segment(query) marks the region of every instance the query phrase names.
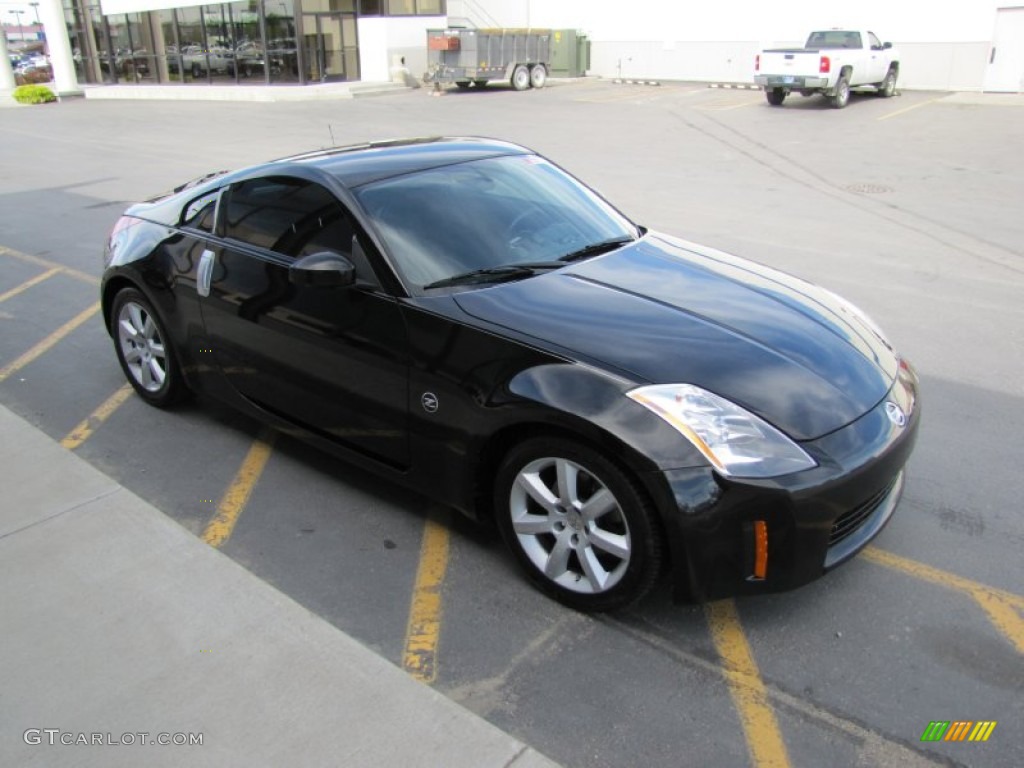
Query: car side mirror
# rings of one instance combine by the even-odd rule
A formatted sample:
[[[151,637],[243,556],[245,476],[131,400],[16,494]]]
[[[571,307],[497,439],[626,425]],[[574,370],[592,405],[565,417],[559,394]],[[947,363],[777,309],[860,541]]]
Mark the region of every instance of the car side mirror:
[[[893,44],[890,42],[885,42],[883,45],[883,49],[887,50],[892,48]]]
[[[305,256],[294,262],[289,269],[289,279],[292,284],[300,286],[323,287],[332,287],[349,286],[355,283],[356,271],[351,261],[342,254],[329,251],[324,251]]]

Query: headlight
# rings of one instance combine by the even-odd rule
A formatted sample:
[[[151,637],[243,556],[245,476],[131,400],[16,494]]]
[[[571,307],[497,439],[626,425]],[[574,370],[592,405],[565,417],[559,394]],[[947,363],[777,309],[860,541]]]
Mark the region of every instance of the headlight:
[[[816,467],[816,462],[788,437],[761,419],[726,399],[689,384],[645,385],[626,394],[665,420],[685,437],[724,475],[741,478],[768,478]]]

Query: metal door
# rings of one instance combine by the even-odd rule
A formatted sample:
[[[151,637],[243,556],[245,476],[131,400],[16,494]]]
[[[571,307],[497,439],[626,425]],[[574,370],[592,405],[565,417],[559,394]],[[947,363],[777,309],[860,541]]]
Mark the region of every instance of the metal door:
[[[307,79],[311,82],[325,82],[355,80],[359,80],[358,55],[358,43],[356,18],[354,13],[331,12],[306,15],[304,26],[307,31],[306,42]]]
[[[1024,93],[1024,8],[1007,8],[997,10],[996,28],[985,79],[985,91]]]

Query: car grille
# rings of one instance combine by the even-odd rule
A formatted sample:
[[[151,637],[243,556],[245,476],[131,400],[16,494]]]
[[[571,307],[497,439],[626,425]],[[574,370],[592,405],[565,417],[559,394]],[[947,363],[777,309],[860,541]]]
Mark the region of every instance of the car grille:
[[[896,478],[885,487],[873,495],[867,500],[853,509],[846,512],[836,519],[831,529],[829,539],[829,547],[834,546],[856,532],[868,519],[882,501],[890,492],[896,482]]]

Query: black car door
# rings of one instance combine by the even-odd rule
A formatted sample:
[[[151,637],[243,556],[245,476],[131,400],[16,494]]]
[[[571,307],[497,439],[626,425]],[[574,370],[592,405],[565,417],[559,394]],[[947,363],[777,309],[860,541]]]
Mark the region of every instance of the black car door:
[[[407,335],[397,301],[380,288],[375,268],[358,243],[367,243],[350,214],[328,189],[312,181],[283,176],[258,178],[236,183],[225,190],[221,199],[217,233],[202,256],[197,287],[204,326],[214,357],[233,388],[248,400],[317,434],[400,467],[408,463],[407,416]],[[352,285],[311,285],[291,280],[290,269],[302,257],[325,252],[342,255],[356,263],[356,282]]]

